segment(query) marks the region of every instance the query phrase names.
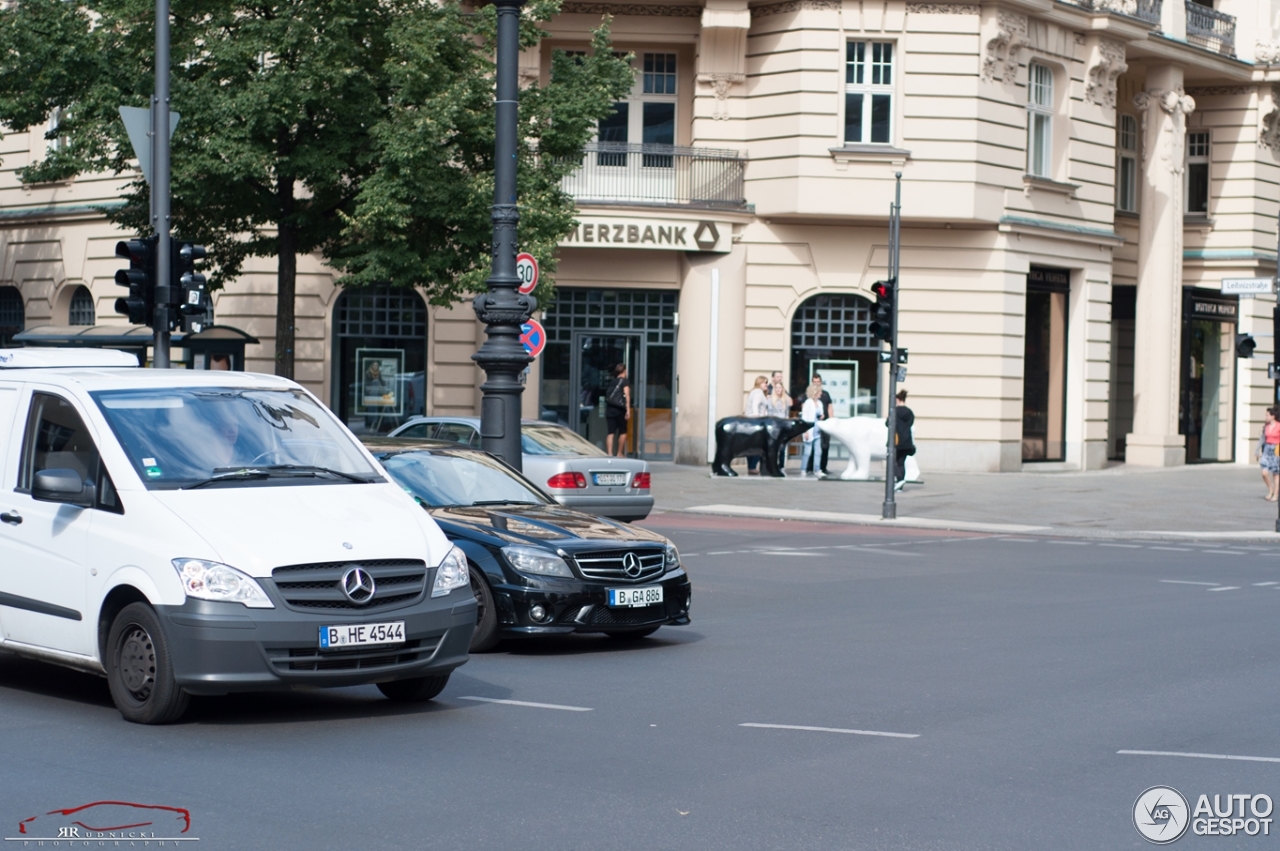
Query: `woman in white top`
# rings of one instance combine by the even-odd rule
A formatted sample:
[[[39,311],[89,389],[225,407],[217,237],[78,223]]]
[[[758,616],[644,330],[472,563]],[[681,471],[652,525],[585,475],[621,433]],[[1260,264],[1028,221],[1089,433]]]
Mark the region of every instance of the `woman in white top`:
[[[816,423],[823,418],[822,404],[820,400],[820,389],[815,385],[811,384],[806,391],[806,398],[801,409],[800,418],[806,422],[813,423],[814,427],[803,434],[800,472],[800,476],[805,477],[811,472],[816,472],[818,457],[816,450],[819,444],[820,433]]]
[[[755,418],[769,416],[768,401],[765,390],[769,380],[764,376],[758,376],[755,380],[753,388],[748,395],[744,412],[745,416]],[[748,475],[757,475],[761,456],[750,454],[747,458]]]

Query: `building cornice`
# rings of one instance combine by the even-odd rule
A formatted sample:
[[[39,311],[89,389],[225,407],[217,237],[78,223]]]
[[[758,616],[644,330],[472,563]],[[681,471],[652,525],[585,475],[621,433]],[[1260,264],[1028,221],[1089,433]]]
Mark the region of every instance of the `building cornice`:
[[[1101,240],[1118,246],[1126,242],[1125,238],[1113,230],[1068,224],[1019,216],[1003,216],[999,221],[997,228],[1002,233],[1030,233],[1040,235],[1051,235],[1058,238],[1065,238],[1083,242],[1095,242]]]
[[[37,206],[0,209],[0,221],[17,221],[32,222],[48,220],[64,221],[73,219],[86,220],[101,219],[106,217],[110,211],[124,207],[126,202],[122,200],[112,200],[94,204],[53,204]]]
[[[695,18],[701,18],[703,11],[703,5],[684,5],[598,2],[564,2],[560,10],[560,14],[580,14],[622,16],[649,16]]]

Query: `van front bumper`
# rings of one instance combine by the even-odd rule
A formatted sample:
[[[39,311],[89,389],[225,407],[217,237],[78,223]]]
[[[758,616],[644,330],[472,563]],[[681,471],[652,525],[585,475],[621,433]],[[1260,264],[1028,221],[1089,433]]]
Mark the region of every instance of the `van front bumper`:
[[[207,695],[307,686],[332,688],[446,674],[467,661],[469,644],[476,624],[476,600],[467,587],[439,598],[427,598],[412,605],[360,614],[345,611],[304,613],[282,608],[253,610],[239,604],[188,599],[182,606],[156,606],[166,632],[177,684],[190,694]],[[405,642],[339,651],[319,650],[320,627],[328,626],[398,622],[405,621]]]

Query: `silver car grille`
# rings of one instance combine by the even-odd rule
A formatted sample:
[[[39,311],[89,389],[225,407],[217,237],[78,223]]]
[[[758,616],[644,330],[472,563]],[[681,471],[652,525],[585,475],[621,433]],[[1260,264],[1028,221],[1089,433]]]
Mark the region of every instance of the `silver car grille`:
[[[665,554],[662,548],[634,548],[582,552],[573,554],[573,558],[583,576],[592,579],[599,579],[620,582],[644,582],[663,574]],[[634,555],[637,560],[628,567],[628,555]]]

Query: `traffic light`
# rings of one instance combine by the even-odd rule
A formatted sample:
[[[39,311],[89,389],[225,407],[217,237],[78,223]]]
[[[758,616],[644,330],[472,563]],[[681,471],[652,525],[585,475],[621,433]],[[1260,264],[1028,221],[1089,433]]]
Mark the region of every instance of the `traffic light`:
[[[206,257],[207,252],[204,246],[187,243],[181,243],[175,238],[173,256],[175,269],[171,286],[172,297],[176,303],[183,331],[199,332],[207,313],[206,277],[196,271],[196,262]]]
[[[152,322],[155,304],[156,270],[156,249],[159,237],[151,236],[118,242],[115,251],[117,257],[129,260],[129,268],[118,270],[114,278],[117,284],[128,288],[130,294],[115,301],[115,312],[127,316],[131,324],[148,325]]]
[[[893,335],[895,305],[894,304],[896,280],[891,279],[886,281],[878,281],[873,285],[872,290],[876,297],[876,301],[873,320],[870,326],[871,333],[877,340],[890,341]]]
[[[1235,349],[1237,357],[1247,359],[1252,357],[1253,353],[1256,348],[1257,344],[1252,335],[1245,333],[1237,333],[1235,340]]]

